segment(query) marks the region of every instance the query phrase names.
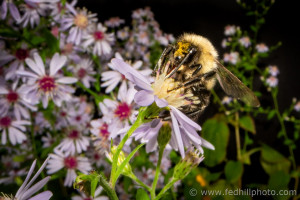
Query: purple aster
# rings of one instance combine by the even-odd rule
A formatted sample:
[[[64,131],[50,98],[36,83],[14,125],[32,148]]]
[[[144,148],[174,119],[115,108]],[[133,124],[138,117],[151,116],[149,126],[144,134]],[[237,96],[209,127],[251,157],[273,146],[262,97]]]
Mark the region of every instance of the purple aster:
[[[69,94],[74,92],[74,89],[64,84],[71,84],[77,82],[77,79],[73,77],[61,77],[58,72],[65,64],[68,59],[64,56],[60,56],[57,52],[52,58],[50,64],[50,68],[49,73],[46,73],[44,63],[38,53],[34,53],[34,60],[29,58],[25,60],[26,63],[31,69],[34,73],[28,71],[20,70],[16,71],[19,75],[28,77],[27,83],[22,86],[20,90],[26,94],[24,98],[30,102],[30,103],[35,104],[39,103],[39,100],[41,100],[45,109],[48,105],[49,99],[53,99],[54,103],[58,106],[61,106],[62,102],[71,100],[71,95]]]
[[[19,11],[15,4],[14,5],[13,0],[3,0],[2,5],[1,4],[0,10],[1,16],[0,16],[2,20],[6,18],[7,14],[8,9],[11,15],[14,19],[14,20],[18,22],[21,19]]]

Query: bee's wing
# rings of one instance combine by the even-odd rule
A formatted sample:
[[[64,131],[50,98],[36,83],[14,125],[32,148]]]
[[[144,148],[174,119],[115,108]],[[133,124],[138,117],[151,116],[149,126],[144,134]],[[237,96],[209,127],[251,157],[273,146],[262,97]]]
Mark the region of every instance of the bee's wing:
[[[253,92],[245,85],[233,74],[228,70],[220,63],[216,61],[218,66],[216,69],[217,78],[221,86],[226,94],[238,99],[242,100],[242,101],[251,106],[256,107],[260,106],[260,102],[259,101]]]

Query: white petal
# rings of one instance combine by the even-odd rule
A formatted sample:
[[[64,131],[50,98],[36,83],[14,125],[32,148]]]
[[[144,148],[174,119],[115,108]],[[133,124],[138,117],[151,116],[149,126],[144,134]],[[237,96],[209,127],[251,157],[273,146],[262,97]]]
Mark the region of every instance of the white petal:
[[[143,106],[147,106],[151,105],[154,101],[154,95],[152,93],[145,90],[140,90],[142,91],[138,91],[136,94],[135,93],[134,100],[138,105]]]
[[[178,146],[180,153],[183,159],[185,157],[184,146],[183,147],[183,142],[179,128],[177,120],[172,112],[170,112],[172,120],[173,129],[174,135],[175,133],[176,142]]]
[[[56,53],[51,60],[50,65],[50,76],[54,76],[58,70],[60,70],[66,62],[67,61],[67,57],[62,55],[63,56],[59,56],[59,55],[60,54]]]
[[[73,77],[63,77],[56,80],[57,83],[72,84],[78,81],[78,79]]]

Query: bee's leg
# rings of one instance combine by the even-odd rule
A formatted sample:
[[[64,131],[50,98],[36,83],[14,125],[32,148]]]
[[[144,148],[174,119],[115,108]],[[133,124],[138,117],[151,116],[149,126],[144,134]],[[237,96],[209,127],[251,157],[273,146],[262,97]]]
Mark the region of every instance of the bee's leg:
[[[203,110],[201,109],[199,110],[197,110],[192,112],[186,113],[186,115],[192,118],[193,117],[195,117],[200,114]]]
[[[174,69],[165,77],[167,78],[171,77],[185,62],[189,57],[189,56],[195,52],[196,50],[195,48],[191,48],[187,54],[184,58],[175,69]]]
[[[200,64],[196,64],[194,65],[193,65],[189,68],[195,68],[196,67],[195,71],[192,73],[192,76],[194,76],[199,72],[202,67],[202,65]]]
[[[213,77],[216,73],[215,71],[210,71],[210,72],[203,74],[202,74],[187,81],[183,83],[179,86],[173,89],[169,90],[168,91],[168,92],[179,89],[183,87],[187,88],[192,86],[196,83],[200,81],[202,78],[207,79],[209,79]]]
[[[155,73],[156,71],[160,72],[163,61],[166,55],[170,53],[174,48],[172,45],[168,45],[164,50],[159,59],[154,69]]]

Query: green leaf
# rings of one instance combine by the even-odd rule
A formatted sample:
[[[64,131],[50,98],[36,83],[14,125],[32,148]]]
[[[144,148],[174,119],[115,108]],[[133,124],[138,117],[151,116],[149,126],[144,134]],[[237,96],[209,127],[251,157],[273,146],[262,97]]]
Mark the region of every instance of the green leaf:
[[[291,165],[291,162],[281,154],[277,151],[267,145],[264,144],[262,147],[260,161],[262,166],[266,173],[270,174],[269,175],[274,173],[278,171],[283,171],[287,173],[288,173]]]
[[[205,157],[204,162],[207,166],[212,167],[222,162],[226,157],[226,152],[229,139],[229,129],[227,124],[223,121],[221,121],[215,118],[214,118],[207,120],[203,125],[202,133],[202,137],[214,145],[215,149],[216,150],[213,150],[205,149]]]
[[[143,143],[141,144],[134,149],[126,158],[117,169],[115,176],[114,178],[113,176],[113,183],[115,183],[115,182],[123,171],[123,170],[127,163],[129,163],[130,160],[134,155],[145,143]]]
[[[17,155],[13,157],[13,161],[16,162],[24,162],[25,160],[25,155]]]
[[[251,116],[247,115],[248,116],[244,116],[240,118],[239,123],[240,127],[247,131],[248,131],[254,134],[256,133],[254,120],[253,120]]]
[[[268,120],[272,119],[275,115],[276,114],[276,110],[271,110],[268,114],[267,118]]]
[[[243,173],[243,164],[239,161],[228,161],[225,167],[225,176],[228,182],[229,181],[231,183],[236,183],[241,177]]]
[[[288,173],[281,171],[280,171],[273,173],[270,177],[268,183],[268,189],[273,190],[275,190],[277,194],[279,194],[279,191],[288,191],[288,185],[290,181],[290,177]],[[276,200],[287,200],[291,196],[282,194],[281,195],[275,195],[272,197]]]
[[[140,189],[137,190],[136,196],[136,200],[150,200],[149,196],[148,196],[147,192],[140,188]]]

